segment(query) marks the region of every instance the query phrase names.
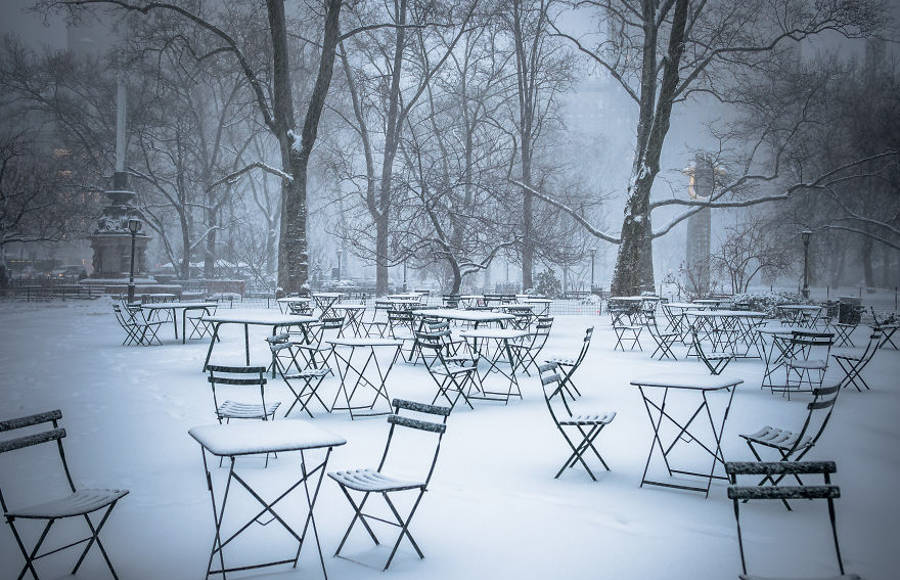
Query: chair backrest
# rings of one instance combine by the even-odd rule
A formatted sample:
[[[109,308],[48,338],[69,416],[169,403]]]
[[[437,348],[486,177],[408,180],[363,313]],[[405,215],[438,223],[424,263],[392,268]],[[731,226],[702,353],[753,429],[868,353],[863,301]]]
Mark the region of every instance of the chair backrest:
[[[130,314],[126,315],[118,304],[113,304],[114,315],[115,315],[117,321],[124,330],[129,330],[129,327],[134,326],[134,323]]]
[[[388,457],[390,447],[397,427],[433,433],[437,435],[437,439],[434,451],[425,481],[427,487],[434,471],[441,445],[442,438],[446,430],[446,422],[452,410],[448,407],[438,406],[394,398],[392,404],[394,413],[386,417],[390,427],[384,451],[378,467],[379,471],[383,468]],[[426,421],[402,415],[400,411],[408,411],[437,417],[441,417],[441,422]]]
[[[833,500],[840,497],[840,487],[831,484],[830,475],[836,472],[836,464],[831,461],[803,462],[783,462],[726,462],[725,468],[731,484],[727,490],[728,498],[732,500],[736,523],[740,554],[743,573],[747,575],[747,568],[741,528],[740,507],[744,501],[751,500],[827,499],[833,541],[840,574],[844,575],[844,568],[841,556],[836,527],[836,520]],[[775,486],[737,486],[737,475],[748,475],[758,478],[761,474],[770,478],[788,475],[823,475],[825,485]]]
[[[69,487],[74,494],[76,490],[66,459],[62,443],[62,439],[66,437],[66,430],[59,427],[58,421],[62,418],[62,413],[59,409],[11,419],[0,420],[0,433],[12,431],[46,423],[52,423],[52,429],[8,439],[0,439],[0,455],[10,452],[50,442],[56,442],[58,451],[64,470]],[[0,507],[6,512],[8,507],[0,487]]]
[[[585,336],[583,340],[583,344],[575,365],[577,368],[584,359],[589,348],[594,328],[593,326],[586,329]]]
[[[566,393],[562,383],[555,364],[551,363],[546,363],[538,366],[543,391],[546,404],[553,420],[558,426],[561,419],[572,417],[572,412],[565,395]]]
[[[415,318],[411,311],[391,309],[387,312],[389,325],[392,335],[394,334],[397,329],[405,329],[412,333],[414,332]]]
[[[266,374],[267,366],[241,366],[207,365],[208,381],[212,389],[215,409],[218,410],[219,406],[217,395],[217,387],[222,385],[244,387],[258,387],[264,410],[266,409],[265,398],[265,386],[267,382]]]
[[[798,432],[793,446],[786,456],[790,457],[804,442],[805,437],[810,436],[809,447],[814,446],[823,433],[832,415],[841,388],[839,384],[834,386],[812,389],[813,399],[807,406],[808,413],[802,426]]]
[[[306,302],[287,302],[288,309],[291,314],[300,315],[308,315],[312,313],[312,308],[310,303]]]
[[[791,335],[790,344],[791,352],[793,357],[806,359],[815,358],[821,358],[827,362],[831,348],[834,342],[834,335],[831,333],[823,333],[811,331],[793,331]]]
[[[448,308],[456,308],[459,306],[460,296],[459,294],[453,294],[449,295],[445,295],[442,297],[443,301],[443,305]]]
[[[868,342],[861,357],[865,366],[873,358],[881,343],[884,336],[884,332],[880,326],[874,326]]]

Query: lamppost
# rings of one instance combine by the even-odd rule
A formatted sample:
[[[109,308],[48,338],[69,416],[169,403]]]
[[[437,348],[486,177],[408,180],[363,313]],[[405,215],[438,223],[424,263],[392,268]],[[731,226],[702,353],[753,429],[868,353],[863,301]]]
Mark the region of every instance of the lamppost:
[[[809,299],[809,283],[808,279],[809,269],[809,247],[812,231],[808,230],[803,230],[801,234],[804,246],[804,271],[802,295],[803,295],[804,299]]]
[[[128,290],[128,302],[131,304],[134,300],[135,289],[134,280],[135,254],[136,236],[141,229],[142,225],[141,219],[128,219],[128,229],[131,235],[131,253],[130,270]]]
[[[591,256],[591,285],[590,292],[592,293],[595,286],[595,261],[596,249],[589,249]]]
[[[338,248],[337,253],[337,276],[338,280],[342,280],[342,258],[343,250]]]
[[[406,260],[404,260],[403,265],[403,292],[405,293],[407,290],[407,264]]]

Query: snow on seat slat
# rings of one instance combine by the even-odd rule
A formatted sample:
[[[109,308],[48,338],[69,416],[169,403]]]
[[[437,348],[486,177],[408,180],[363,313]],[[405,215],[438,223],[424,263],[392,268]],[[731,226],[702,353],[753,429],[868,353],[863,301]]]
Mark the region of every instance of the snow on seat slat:
[[[786,430],[765,426],[756,432],[751,434],[740,434],[742,438],[765,445],[785,449],[791,449],[795,444],[797,440],[797,434]],[[809,445],[813,438],[809,436],[804,436],[797,447],[804,447]]]
[[[789,359],[787,363],[790,367],[796,368],[813,369],[824,369],[827,365],[826,361],[815,359],[806,360],[802,359]]]
[[[575,364],[575,359],[566,357],[559,357],[555,356],[550,358],[546,359],[546,362],[551,363],[571,366]]]
[[[240,403],[228,400],[219,406],[217,413],[220,417],[235,418],[261,418],[264,416],[262,404],[254,404]],[[280,402],[274,402],[266,405],[265,416],[269,416],[273,415],[280,405]]]
[[[290,373],[282,376],[283,378],[288,380],[293,379],[324,376],[329,374],[330,370],[326,368],[321,368],[317,369],[311,368],[295,373]]]
[[[86,514],[109,505],[129,493],[127,490],[95,489],[82,489],[70,495],[30,506],[10,510],[4,514],[9,517],[32,518],[62,518]]]
[[[477,369],[473,366],[464,366],[456,364],[448,364],[446,365],[436,365],[432,367],[431,371],[436,374],[445,375],[454,375],[471,372]]]
[[[714,352],[704,355],[709,360],[716,360],[732,358],[735,356],[729,353],[719,352]]]
[[[400,491],[425,487],[425,482],[421,482],[396,479],[371,469],[346,470],[328,473],[329,477],[348,488],[358,491],[371,492]]]
[[[609,423],[616,417],[616,412],[608,412],[601,414],[575,415],[568,419],[561,420],[559,425],[604,425]]]
[[[861,580],[861,577],[855,574],[841,574],[843,575],[838,575],[814,577],[806,577],[802,580]],[[740,580],[797,580],[797,578],[783,577],[775,577],[761,576],[750,574],[741,574],[739,576]]]

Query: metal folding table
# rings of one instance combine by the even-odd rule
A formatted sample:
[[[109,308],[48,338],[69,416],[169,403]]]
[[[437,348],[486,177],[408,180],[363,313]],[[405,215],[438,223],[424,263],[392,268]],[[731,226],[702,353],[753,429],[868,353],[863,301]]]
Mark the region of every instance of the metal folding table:
[[[641,486],[650,485],[701,492],[707,497],[713,479],[727,480],[727,476],[715,474],[716,465],[720,463],[724,469],[725,459],[722,452],[721,443],[724,428],[731,406],[736,386],[743,383],[742,379],[730,378],[719,375],[697,374],[678,374],[673,373],[632,380],[630,384],[638,387],[646,408],[653,432],[653,438],[641,480]],[[679,443],[689,444],[695,443],[713,459],[708,473],[675,468],[668,456]],[[669,478],[676,474],[698,477],[706,480],[705,487],[679,484],[648,479],[647,474],[652,459],[655,453],[662,456]],[[669,400],[669,392],[701,394],[701,401],[686,420],[673,416],[672,404]],[[726,390],[728,397],[718,427],[709,403],[709,393]],[[696,431],[691,431],[692,424],[702,413],[708,421],[711,441],[704,442]],[[661,430],[665,418],[676,430],[670,442],[664,444]],[[652,395],[662,390],[662,397]]]
[[[479,372],[480,381],[483,390],[481,395],[469,396],[470,399],[491,400],[504,401],[507,405],[511,396],[518,396],[521,400],[522,396],[516,372],[517,368],[522,364],[521,358],[516,355],[510,345],[513,342],[524,339],[529,333],[523,330],[498,328],[466,330],[460,333],[461,337],[472,342],[472,350],[480,354],[479,361],[487,362],[487,367],[483,373]],[[484,386],[489,375],[495,372],[506,378],[509,382],[506,392],[490,391]],[[505,372],[499,364],[509,364],[509,371]],[[495,346],[491,349],[492,341]]]
[[[320,310],[319,316],[323,318],[333,316],[333,306],[343,298],[344,294],[337,292],[312,293],[315,308]]]
[[[215,533],[205,577],[220,573],[224,579],[227,573],[285,564],[297,565],[304,542],[311,527],[323,572],[327,576],[321,546],[314,516],[314,508],[332,448],[346,444],[345,439],[299,419],[280,421],[258,421],[193,427],[189,433],[201,446],[207,486],[212,502],[215,527]],[[262,563],[226,566],[224,548],[253,524],[268,525],[276,520],[297,543],[293,557]],[[262,454],[300,451],[300,476],[281,493],[268,500],[235,470],[236,458],[254,454]],[[225,539],[223,529],[226,507],[235,495],[232,490],[241,488],[260,505],[259,511]],[[296,514],[295,509],[283,509],[281,514],[276,511],[276,506],[302,484],[305,491],[306,516],[303,520],[302,531],[298,531],[299,526],[289,524]],[[207,452],[216,457],[229,459],[228,472],[221,501],[217,502],[213,483],[214,479],[207,460]],[[314,466],[307,462],[307,452],[325,449],[325,457]],[[218,555],[218,568],[212,568]]]
[[[152,312],[161,311],[167,311],[171,313],[171,317],[173,324],[176,341],[178,338],[178,330],[176,309],[182,310],[182,343],[186,343],[186,312],[190,310],[203,310],[208,316],[210,309],[216,309],[219,303],[211,302],[164,302],[160,303],[145,304],[140,307],[144,310],[148,310]]]
[[[200,320],[213,324],[213,332],[202,371],[205,372],[211,356],[214,346],[218,340],[220,327],[224,324],[240,324],[244,326],[245,365],[250,365],[249,336],[249,326],[251,325],[271,327],[271,335],[275,336],[279,328],[306,325],[319,321],[317,317],[279,314],[267,311],[253,311],[249,312],[229,312],[229,314],[204,317]],[[272,372],[274,377],[274,353],[272,359]]]
[[[340,379],[340,385],[331,406],[331,411],[340,410],[348,410],[352,421],[357,416],[370,416],[390,414],[392,408],[386,385],[387,378],[400,353],[402,341],[388,338],[373,338],[360,337],[328,339],[324,342],[331,344],[332,358],[337,366]],[[368,404],[357,406],[352,405],[354,397],[361,386],[370,387],[375,391],[374,396]],[[387,405],[388,410],[383,412],[374,410],[379,398],[383,398]],[[388,355],[380,362],[376,349],[388,350]],[[337,407],[337,400],[343,392],[346,407]],[[359,356],[355,361],[354,356],[358,351],[365,353],[365,358],[361,361]],[[362,410],[369,412],[353,413]],[[383,361],[390,359],[385,365]],[[352,386],[347,384],[353,380]],[[393,354],[389,351],[393,347]]]

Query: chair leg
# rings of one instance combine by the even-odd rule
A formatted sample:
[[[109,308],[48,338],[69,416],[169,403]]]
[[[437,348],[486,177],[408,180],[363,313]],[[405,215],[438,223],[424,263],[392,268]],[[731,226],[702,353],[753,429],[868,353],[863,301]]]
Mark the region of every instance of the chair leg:
[[[84,514],[85,520],[91,531],[92,535],[71,573],[76,574],[85,557],[95,541],[113,577],[117,580],[119,579],[113,567],[106,551],[99,538],[99,534],[106,522],[117,502],[113,502],[107,509],[96,527],[93,526],[88,514]]]
[[[339,545],[333,556],[338,556],[357,521],[361,521],[364,527],[376,545],[380,545],[379,541],[371,528],[365,520],[362,510],[370,495],[369,492],[364,493],[363,497],[358,506],[355,502],[345,486],[341,485],[339,486],[347,498],[354,510],[354,515]]]
[[[38,580],[39,577],[34,567],[33,562],[51,527],[56,519],[50,519],[44,528],[38,541],[30,553],[28,552],[14,523],[14,518],[6,518],[13,532],[14,537],[26,561],[17,578],[20,580],[24,577],[26,572],[30,570],[34,580]]]
[[[389,498],[386,492],[382,493],[387,504],[400,525],[401,531],[390,555],[383,569],[383,571],[388,569],[404,536],[408,539],[420,558],[424,560],[424,555],[408,530],[409,525],[414,515],[425,492],[424,488],[419,490],[419,494],[405,522],[401,517],[398,511]]]

